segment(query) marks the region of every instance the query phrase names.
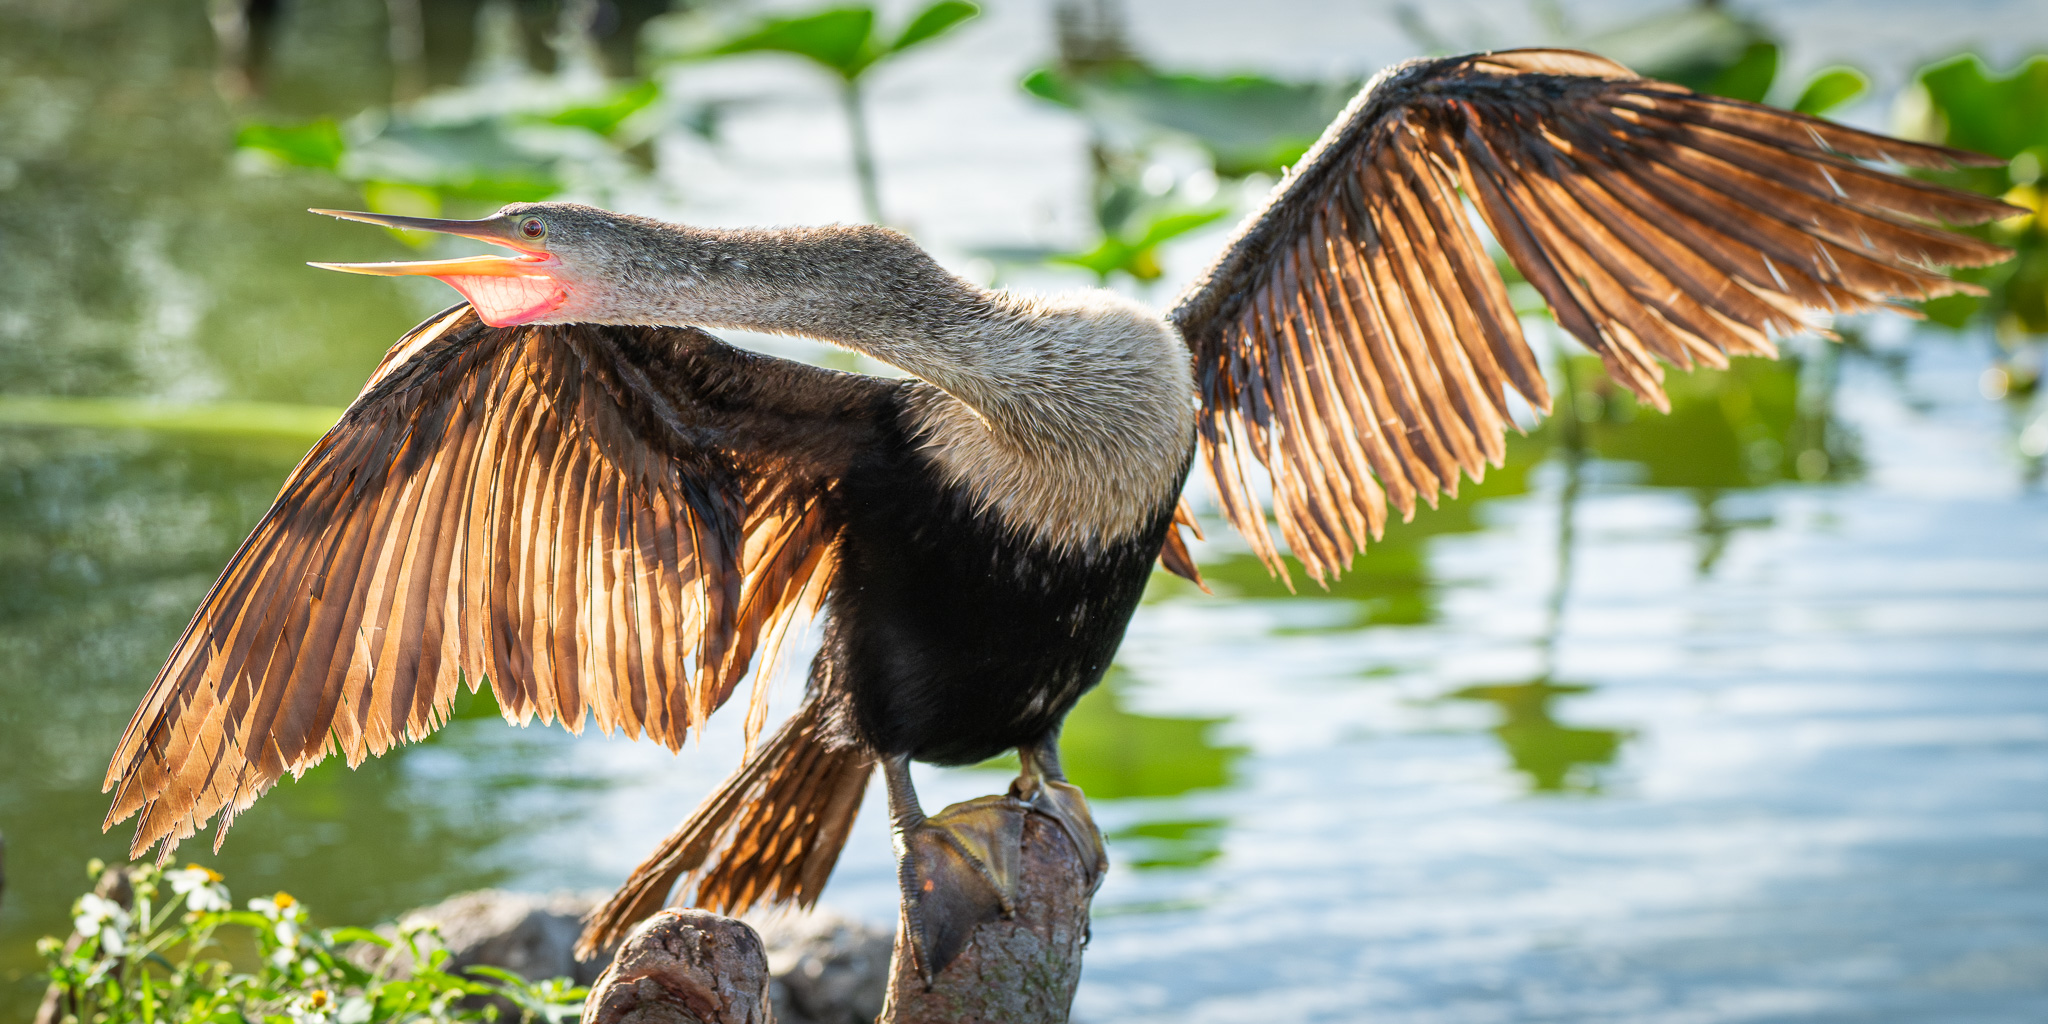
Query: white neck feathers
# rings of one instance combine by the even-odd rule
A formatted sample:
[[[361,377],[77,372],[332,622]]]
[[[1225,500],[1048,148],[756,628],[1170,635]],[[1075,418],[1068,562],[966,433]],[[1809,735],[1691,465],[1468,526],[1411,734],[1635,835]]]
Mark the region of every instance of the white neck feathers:
[[[1147,309],[1104,290],[1047,296],[992,293],[991,303],[999,312],[976,337],[962,345],[958,382],[914,411],[930,457],[947,477],[1020,534],[1065,550],[1092,550],[1139,532],[1175,496],[1194,441],[1193,385],[1188,354],[1169,325]]]

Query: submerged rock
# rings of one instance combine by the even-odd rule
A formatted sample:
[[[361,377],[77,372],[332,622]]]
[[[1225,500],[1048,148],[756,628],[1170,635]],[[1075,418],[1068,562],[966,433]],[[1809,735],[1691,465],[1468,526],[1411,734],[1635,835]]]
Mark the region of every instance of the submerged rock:
[[[533,981],[567,976],[586,986],[595,981],[606,962],[577,962],[572,951],[582,927],[580,918],[605,897],[602,893],[562,892],[539,894],[490,889],[459,894],[434,905],[408,912],[399,919],[402,925],[434,922],[451,957],[444,968],[452,972],[476,965],[499,967]]]
[[[811,911],[748,915],[745,920],[759,931],[766,947],[771,978],[770,992],[778,1020],[786,1024],[870,1024],[881,1012],[886,994],[894,937],[893,929],[877,927],[819,906]]]

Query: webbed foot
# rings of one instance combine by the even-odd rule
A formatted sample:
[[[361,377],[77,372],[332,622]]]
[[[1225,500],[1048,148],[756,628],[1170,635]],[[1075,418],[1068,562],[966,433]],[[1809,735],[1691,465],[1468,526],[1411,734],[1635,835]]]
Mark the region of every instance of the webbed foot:
[[[901,832],[899,880],[920,970],[927,983],[965,948],[976,927],[985,922],[1012,916],[1017,888],[1017,868],[1025,807],[1007,796],[990,796],[955,805]]]
[[[1091,873],[1090,892],[1098,887],[1107,870],[1107,856],[1103,837],[1093,820],[1085,797],[1081,790],[1066,780],[1058,762],[1055,736],[1036,746],[1018,748],[1022,770],[1011,786],[1010,796],[1059,823],[1073,842],[1083,862]]]
[[[910,783],[907,758],[885,760],[898,862],[898,878],[910,942],[926,984],[958,955],[981,923],[1013,915],[1023,823],[1029,805],[1009,796],[988,796],[954,805],[928,818],[922,814]]]
[[[1088,873],[1089,892],[1099,885],[1107,866],[1103,841],[1080,790],[1064,780],[1049,739],[1043,745],[1019,749],[1023,770],[1006,795],[982,797],[951,806],[927,818],[918,805],[905,756],[884,759],[898,860],[898,878],[909,943],[916,956],[918,971],[927,985],[961,953],[980,924],[1014,915],[1025,816],[1036,811],[1058,823],[1073,843]]]

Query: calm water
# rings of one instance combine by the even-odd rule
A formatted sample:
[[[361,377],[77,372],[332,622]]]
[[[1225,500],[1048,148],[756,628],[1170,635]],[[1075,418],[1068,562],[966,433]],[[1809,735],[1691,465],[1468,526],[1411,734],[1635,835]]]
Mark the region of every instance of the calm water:
[[[1331,591],[1288,595],[1213,521],[1201,555],[1214,595],[1160,577],[1110,678],[1070,724],[1066,755],[1112,841],[1077,1017],[1090,1021],[2041,1021],[2048,1007],[2048,503],[2015,439],[2048,405],[1979,396],[1990,343],[1880,320],[1858,326],[1855,346],[1678,382],[1674,416],[1639,415],[1577,362],[1551,368],[1579,394],[1566,417],[1516,442],[1508,467],[1390,535]],[[308,174],[248,175],[225,156],[234,118],[215,90],[210,33],[191,5],[57,3],[0,5],[0,392],[340,404],[391,339],[443,296],[301,269],[300,260],[395,257],[395,243],[292,211],[358,202],[352,190]],[[35,936],[61,930],[87,856],[117,857],[123,843],[99,833],[105,755],[189,611],[308,442],[287,432],[156,432],[0,427],[0,828],[10,844],[0,927],[0,1017],[26,1013]],[[332,923],[368,921],[475,885],[609,887],[736,761],[734,723],[677,757],[647,745],[504,727],[481,700],[433,740],[352,771],[327,764],[259,801],[217,856],[190,845],[244,896],[288,887]],[[1048,51],[1044,9],[1018,3],[880,82],[875,132],[893,214],[971,273],[971,248],[1075,239],[1085,178],[1078,127],[1015,93],[1015,77]],[[658,177],[606,185],[603,201],[710,222],[801,222],[853,216],[829,95],[803,72],[767,60],[690,73],[688,88],[742,99],[716,148],[679,131],[661,137]],[[1300,75],[1366,70],[1410,51],[1380,7],[1328,11],[1330,30],[1235,11],[1133,4],[1133,31],[1151,53],[1202,67],[1249,65]],[[1874,68],[1983,40],[2023,48],[2024,5],[1985,5],[1935,20],[1906,5],[1865,5],[1867,19],[1823,3],[1783,11],[1795,65],[1866,53]],[[276,114],[346,112],[381,95],[379,27],[350,4],[297,4],[273,56]],[[867,809],[826,900],[879,921],[894,913],[888,849],[878,802]],[[996,790],[999,769],[921,775],[928,806]],[[1519,4],[1445,6],[1441,19],[1515,31]],[[1196,239],[1169,262],[1192,270],[1214,241]]]

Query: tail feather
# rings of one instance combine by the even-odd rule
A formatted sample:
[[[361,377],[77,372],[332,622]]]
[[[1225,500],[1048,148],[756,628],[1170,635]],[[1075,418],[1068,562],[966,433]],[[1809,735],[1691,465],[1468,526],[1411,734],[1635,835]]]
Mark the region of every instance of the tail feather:
[[[585,960],[621,940],[635,924],[663,908],[680,881],[690,904],[737,916],[758,902],[812,904],[817,899],[851,830],[873,766],[873,757],[838,725],[830,699],[813,694],[789,721],[712,794],[638,867],[615,895],[590,915],[575,954]]]

